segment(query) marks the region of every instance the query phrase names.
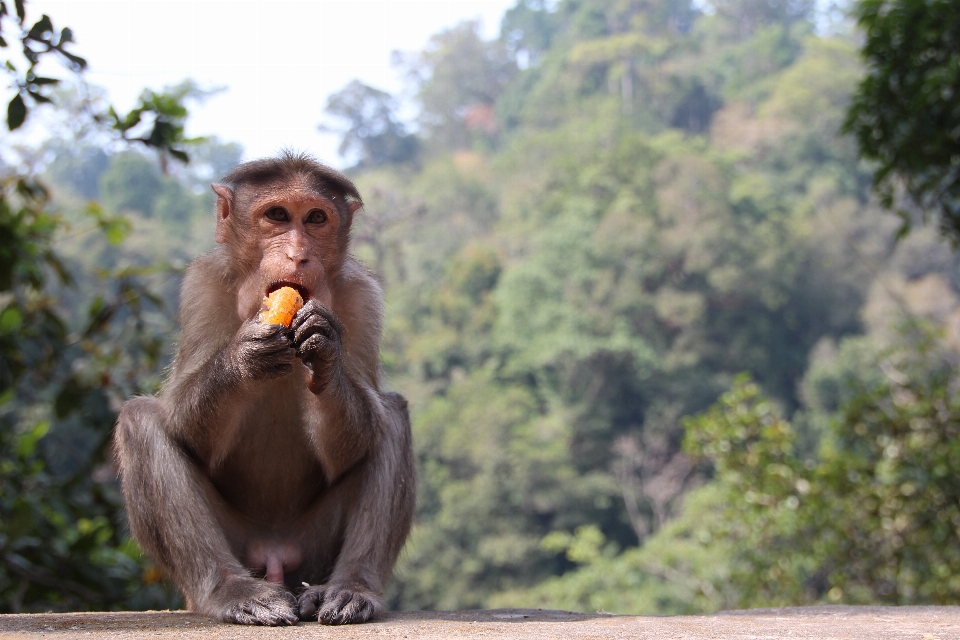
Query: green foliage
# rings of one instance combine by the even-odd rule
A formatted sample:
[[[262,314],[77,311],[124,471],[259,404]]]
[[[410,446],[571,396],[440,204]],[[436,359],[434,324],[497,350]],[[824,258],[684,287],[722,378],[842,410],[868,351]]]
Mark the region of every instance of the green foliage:
[[[119,259],[110,264],[94,247],[116,254],[134,229],[130,221],[105,210],[93,201],[62,209],[67,200],[52,204],[50,191],[36,176],[21,168],[19,174],[0,177],[0,604],[2,612],[128,608],[162,608],[176,603],[177,597],[147,564],[126,534],[109,441],[119,405],[130,395],[154,390],[162,364],[167,326],[157,322],[162,302],[146,285],[147,278],[163,268],[139,268]],[[195,90],[192,84],[160,94],[145,94],[140,106],[121,120],[110,110],[120,137],[182,160],[184,101]],[[62,49],[72,39],[69,30],[63,30],[55,41],[51,20],[46,15],[27,32],[25,28],[25,2],[15,1],[24,54],[31,64],[8,113],[8,128],[21,126],[28,110],[24,95],[36,104],[53,102],[36,87],[54,83],[33,77],[33,67],[41,54],[57,51],[70,61],[73,72],[83,69],[83,61]],[[104,167],[92,171],[61,164],[59,174],[79,178],[67,181],[83,196],[95,195],[93,182]],[[139,193],[139,199],[119,189],[115,204],[125,207],[155,194]],[[8,2],[0,2],[0,34],[9,29]],[[151,119],[151,132],[139,137],[137,125]],[[171,181],[164,176],[157,183],[168,192]],[[8,61],[7,70],[15,76],[16,67]],[[36,43],[47,48],[38,52],[31,49]]]
[[[427,49],[421,54],[406,61],[407,72],[418,86],[417,97],[422,107],[420,122],[432,143],[455,149],[469,148],[474,140],[482,141],[491,137],[498,131],[493,112],[494,104],[508,82],[515,76],[517,69],[515,61],[500,41],[486,42],[479,36],[479,22],[466,22],[433,36]]]
[[[745,377],[739,377],[731,389],[708,412],[686,422],[686,448],[692,455],[706,457],[715,465],[714,481],[720,489],[724,513],[712,535],[733,541],[736,559],[731,579],[741,592],[738,604],[748,606],[763,603],[778,605],[817,600],[818,593],[808,597],[805,591],[816,569],[802,550],[800,536],[821,535],[807,510],[800,512],[801,500],[806,501],[814,486],[806,476],[806,470],[794,453],[795,436],[792,428],[772,403],[761,395],[759,388]]]
[[[794,450],[795,432],[752,382],[742,379],[708,412],[688,422],[687,445],[692,454],[709,458],[715,466],[715,482],[726,510],[711,534],[729,539],[734,545],[732,581],[738,586],[740,606],[803,604],[825,600],[830,602],[908,604],[953,602],[960,579],[960,495],[955,479],[960,468],[957,426],[960,409],[953,391],[956,384],[956,357],[933,335],[919,327],[906,331],[903,341],[888,350],[875,350],[869,364],[886,374],[848,379],[849,395],[834,415],[818,461],[800,459]]]
[[[1,0],[0,5],[0,48],[9,49],[10,28],[16,32],[13,46],[21,49],[26,65],[25,71],[19,71],[14,60],[6,58],[4,68],[16,93],[7,105],[6,122],[8,130],[12,131],[21,127],[25,122],[31,107],[52,102],[49,89],[58,83],[58,79],[39,76],[34,72],[41,59],[54,53],[76,73],[86,68],[86,61],[67,50],[66,46],[73,42],[73,33],[68,27],[57,32],[50,18],[45,14],[29,28],[26,13],[25,0]],[[16,19],[10,14],[11,4],[16,14]]]
[[[908,230],[916,215],[936,214],[943,233],[955,242],[960,238],[960,110],[957,106],[960,93],[960,16],[952,0],[861,0],[856,7],[857,18],[866,38],[862,51],[868,71],[861,81],[843,127],[855,136],[864,157],[877,163],[874,179],[885,207],[898,209],[903,220],[902,234]],[[907,208],[898,196],[905,194],[914,208]]]
[[[955,407],[951,395],[957,334],[897,333],[890,322],[903,309],[949,328],[960,318],[958,259],[924,232],[894,244],[895,220],[870,203],[870,173],[858,163],[855,142],[837,137],[860,67],[851,38],[815,36],[808,2],[723,0],[703,14],[688,0],[523,2],[507,13],[499,41],[485,42],[472,22],[438,34],[423,53],[406,58],[422,108],[416,139],[405,131],[389,95],[354,82],[332,98],[327,113],[339,118],[366,206],[353,228],[355,248],[384,284],[388,312],[382,355],[391,383],[411,401],[420,484],[418,521],[387,599],[396,607],[536,606],[638,613],[695,613],[737,606],[819,602],[952,602],[957,592]],[[3,440],[0,551],[18,554],[0,570],[0,589],[13,608],[162,606],[165,591],[119,533],[116,497],[103,446],[119,400],[157,385],[172,314],[157,305],[173,299],[177,276],[151,263],[192,258],[210,235],[206,185],[240,158],[236,145],[195,141],[192,169],[154,167],[150,155],[69,150],[48,169],[57,205],[32,181],[11,182],[3,203],[0,272],[14,292],[0,311]],[[130,116],[108,115],[101,122],[161,159],[183,148],[183,101],[202,96],[190,82],[144,98]],[[49,587],[56,563],[69,565],[67,586]],[[165,278],[150,293],[142,284],[155,274]],[[103,207],[76,198],[102,197]]]
[[[108,209],[119,212],[135,210],[149,215],[153,212],[145,209],[158,198],[162,190],[162,174],[156,164],[142,154],[130,151],[112,159],[108,167],[99,178],[99,190],[104,204]]]
[[[154,218],[174,228],[185,223],[196,216],[203,215],[209,210],[209,198],[197,194],[180,179],[164,174],[156,160],[138,151],[131,150],[111,157],[106,168],[100,176],[98,192],[104,206],[108,211],[134,213],[145,218]]]
[[[548,11],[546,0],[519,0],[515,5],[506,11],[501,23],[501,39],[514,56],[523,56],[526,64],[536,63],[549,48],[556,31],[558,14]]]
[[[202,140],[186,138],[184,130],[188,112],[185,102],[189,99],[203,99],[213,92],[200,89],[192,80],[187,80],[160,93],[146,89],[139,98],[139,104],[127,114],[119,116],[111,106],[101,119],[107,123],[127,141],[139,143],[146,147],[156,151],[159,155],[164,173],[167,169],[167,158],[172,157],[185,164],[189,159],[184,147]]]
[[[622,614],[701,614],[737,606],[737,585],[731,581],[730,567],[734,546],[726,539],[713,537],[723,498],[714,485],[694,489],[685,496],[683,513],[668,523],[642,546],[628,549],[618,554],[612,545],[606,543],[599,529],[587,527],[578,529],[574,534],[552,534],[543,539],[542,546],[552,549],[559,546],[579,566],[559,577],[548,578],[531,588],[508,591],[494,595],[487,602],[492,607],[556,608],[587,612],[614,612]]]
[[[99,184],[99,179],[110,163],[110,158],[104,150],[98,147],[92,146],[63,145],[54,149],[56,155],[47,169],[47,174],[52,182],[69,188],[78,195],[87,199],[97,199],[100,193]]]
[[[495,92],[496,136],[456,138],[424,126],[419,161],[358,174],[367,205],[356,221],[356,244],[384,282],[389,311],[383,352],[391,382],[411,400],[421,478],[419,519],[390,601],[400,607],[508,606],[512,603],[632,612],[694,612],[734,606],[747,596],[731,578],[747,566],[733,543],[711,533],[724,511],[687,493],[710,475],[709,465],[693,466],[682,450],[683,418],[706,409],[741,371],[749,371],[787,412],[803,407],[800,382],[815,346],[863,330],[861,311],[879,269],[918,277],[947,267],[929,262],[898,263],[892,239],[894,222],[869,204],[869,174],[857,164],[856,145],[835,136],[860,69],[850,41],[813,36],[806,5],[733,3],[707,17],[684,2],[608,2],[517,5],[505,21],[501,44],[516,56],[519,71]],[[465,69],[490,64],[484,46],[435,47],[419,59],[419,88],[441,87],[453,97],[470,89],[430,83],[453,77],[437,67]],[[826,417],[800,419],[800,433],[790,455],[803,462],[816,453]],[[469,111],[449,109],[446,122],[467,128]],[[719,496],[715,484],[702,495]]]
[[[73,333],[64,320],[49,280],[51,272],[68,287],[76,282],[52,246],[61,221],[49,212],[47,191],[34,181],[7,178],[0,193],[0,226],[3,230],[4,275],[0,287],[5,306],[0,313],[0,483],[0,584],[4,611],[100,609],[121,606],[156,606],[171,602],[171,594],[159,585],[140,584],[144,569],[136,550],[125,537],[119,511],[122,504],[107,457],[108,443],[119,401],[149,381],[133,377],[140,372],[156,368],[160,354],[158,338],[147,333],[143,311],[156,301],[138,283],[135,273],[117,274],[101,282],[101,291],[88,304],[84,326]],[[108,234],[122,234],[123,224],[91,208],[95,223]]]

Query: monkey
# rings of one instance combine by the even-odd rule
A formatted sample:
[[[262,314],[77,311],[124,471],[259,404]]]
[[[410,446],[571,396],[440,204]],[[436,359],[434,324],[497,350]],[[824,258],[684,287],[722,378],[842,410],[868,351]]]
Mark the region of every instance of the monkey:
[[[383,589],[410,530],[415,504],[415,470],[408,407],[402,395],[384,390],[379,355],[384,300],[377,279],[350,254],[350,225],[363,200],[350,179],[306,154],[284,151],[277,157],[243,163],[214,185],[217,248],[188,264],[181,287],[180,317],[181,333],[171,366],[158,395],[131,398],[122,406],[115,429],[114,444],[131,533],[140,546],[181,590],[188,609],[226,622],[279,626],[312,619],[328,625],[365,622],[384,610]],[[294,287],[305,301],[289,328],[258,321],[262,297],[281,286]]]

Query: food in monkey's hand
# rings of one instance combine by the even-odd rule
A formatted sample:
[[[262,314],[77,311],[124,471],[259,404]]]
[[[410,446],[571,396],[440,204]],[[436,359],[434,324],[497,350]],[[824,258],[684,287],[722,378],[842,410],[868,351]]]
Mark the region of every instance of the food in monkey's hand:
[[[260,322],[264,324],[279,324],[289,328],[295,315],[304,305],[304,301],[298,291],[291,287],[285,286],[277,289],[264,298],[259,317]]]

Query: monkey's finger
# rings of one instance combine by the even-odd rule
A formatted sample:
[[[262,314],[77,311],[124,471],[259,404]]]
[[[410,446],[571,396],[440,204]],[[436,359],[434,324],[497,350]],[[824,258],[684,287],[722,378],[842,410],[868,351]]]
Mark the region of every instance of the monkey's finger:
[[[290,327],[294,335],[300,327],[306,323],[318,320],[324,325],[330,327],[330,331],[334,332],[338,335],[342,333],[342,327],[337,319],[331,311],[312,299],[295,315]]]
[[[363,622],[369,619],[374,614],[374,606],[372,602],[361,594],[352,592],[348,590],[343,590],[333,599],[325,603],[318,613],[318,621],[323,624],[338,625]]]
[[[257,344],[253,347],[257,354],[263,355],[286,354],[292,359],[294,352],[293,344],[286,340],[276,340],[274,341],[265,341]]]
[[[264,361],[292,362],[296,354],[289,343],[247,343],[246,345],[242,345],[240,351],[241,360],[245,362]]]
[[[314,299],[309,299],[298,311],[294,316],[291,326],[295,326],[297,323],[302,322],[305,317],[316,314],[328,314],[332,315],[330,311],[323,305]]]
[[[250,332],[247,336],[250,340],[259,341],[287,341],[287,329],[282,325],[274,325],[257,325],[255,329]]]
[[[321,333],[326,333],[323,319],[316,317],[312,317],[292,331],[290,335],[294,348],[308,337],[314,334]]]
[[[298,356],[314,349],[320,345],[329,344],[333,341],[318,329],[311,330],[307,329],[297,336],[294,336],[292,345]]]
[[[229,611],[225,617],[228,621],[251,625],[283,626],[297,624],[299,620],[296,609],[297,604],[291,593],[279,593],[256,597],[238,603]]]
[[[318,604],[314,598],[304,598],[302,595],[299,604],[299,615],[301,620],[317,620]]]
[[[342,613],[344,609],[350,602],[355,594],[347,590],[342,590],[334,598],[328,598],[318,613],[318,621],[323,624],[334,625],[344,624]]]
[[[296,356],[299,358],[304,358],[311,355],[325,351],[332,346],[331,341],[321,334],[317,333],[310,336],[302,343],[299,346],[295,345],[296,349]]]
[[[296,348],[311,336],[317,334],[321,334],[327,339],[332,342],[339,343],[342,339],[342,333],[339,325],[328,318],[317,316],[312,316],[296,328],[292,333],[293,346]]]
[[[330,323],[323,316],[318,313],[309,313],[294,319],[290,326],[290,333],[296,341],[296,336],[300,335],[305,331],[311,328],[318,328]]]
[[[241,327],[241,331],[248,332],[252,334],[259,334],[261,335],[277,333],[283,333],[285,329],[284,325],[280,324],[265,323],[259,322],[259,316],[246,320]]]
[[[327,589],[322,586],[313,586],[308,588],[299,595],[298,602],[299,612],[301,620],[316,620],[318,611],[325,601],[327,593]]]

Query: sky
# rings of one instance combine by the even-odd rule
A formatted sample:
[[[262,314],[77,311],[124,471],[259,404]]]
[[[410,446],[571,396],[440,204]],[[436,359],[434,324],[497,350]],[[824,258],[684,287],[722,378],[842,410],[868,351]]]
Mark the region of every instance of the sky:
[[[69,25],[76,38],[72,51],[88,60],[87,82],[104,87],[118,111],[130,110],[143,88],[160,89],[190,77],[206,88],[225,87],[223,91],[192,109],[187,131],[190,136],[216,135],[222,140],[242,143],[246,160],[273,154],[286,146],[304,150],[337,167],[344,163],[337,153],[338,136],[317,131],[328,96],[355,79],[397,95],[406,87],[400,71],[391,64],[392,51],[422,51],[432,34],[468,19],[480,19],[484,36],[495,37],[503,14],[516,0],[79,0],[27,0],[28,21],[47,13],[57,29]]]

